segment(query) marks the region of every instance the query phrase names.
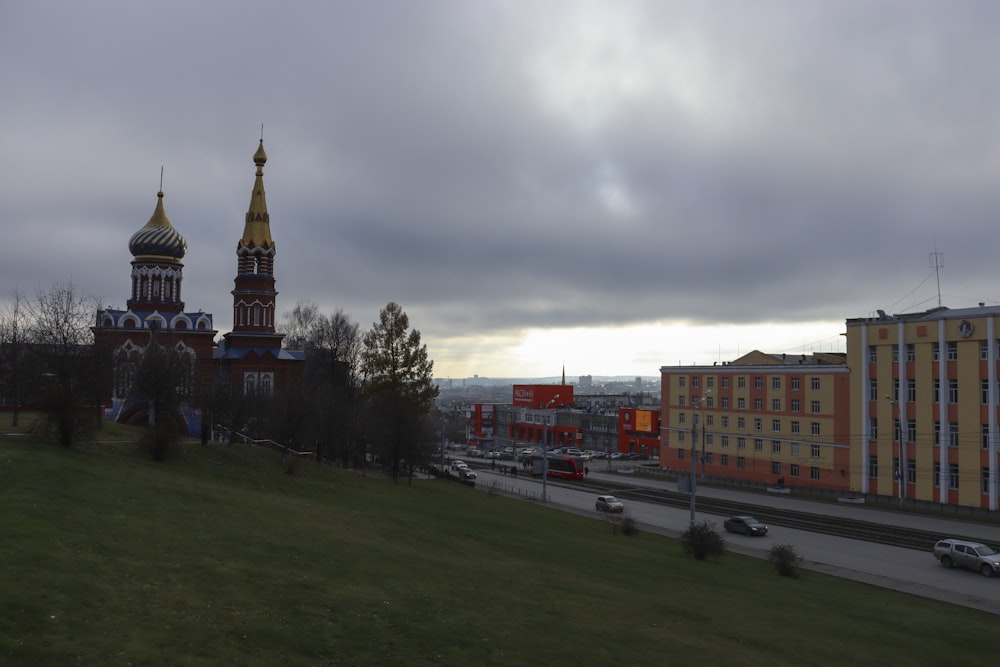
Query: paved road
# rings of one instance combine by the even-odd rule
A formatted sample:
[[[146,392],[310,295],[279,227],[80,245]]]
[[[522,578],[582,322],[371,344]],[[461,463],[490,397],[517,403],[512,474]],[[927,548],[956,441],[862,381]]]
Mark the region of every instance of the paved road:
[[[986,578],[972,571],[944,569],[930,554],[931,544],[925,552],[773,526],[766,537],[726,534],[727,548],[731,551],[763,559],[774,544],[790,544],[802,558],[804,568],[921,596],[970,607],[1000,615],[1000,577]],[[747,494],[730,490],[701,486],[697,494],[761,504],[779,505],[813,513],[849,517],[894,525],[912,525],[947,536],[953,534],[967,535],[991,544],[1000,544],[1000,527],[876,510],[848,504],[821,503],[778,495]],[[643,530],[675,537],[680,535],[690,523],[690,510],[628,500],[626,507]],[[541,500],[542,481],[523,474],[516,477],[500,475],[487,468],[477,467],[477,489],[496,491],[537,502]],[[550,506],[557,509],[596,517],[593,491],[580,491],[550,484],[547,488]],[[602,479],[639,486],[658,486],[676,490],[676,483],[635,477],[615,472],[591,471],[590,481]],[[698,512],[695,520],[715,522],[721,531],[722,517]]]

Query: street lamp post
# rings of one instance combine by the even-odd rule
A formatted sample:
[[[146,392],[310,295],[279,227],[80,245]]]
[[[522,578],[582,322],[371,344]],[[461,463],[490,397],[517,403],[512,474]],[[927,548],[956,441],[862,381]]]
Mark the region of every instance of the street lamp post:
[[[706,396],[712,391],[709,388],[701,397],[693,398],[694,411],[691,438],[691,464],[690,487],[690,524],[694,526],[696,507],[697,445],[698,423],[699,409],[704,401]]]
[[[547,502],[547,486],[548,464],[548,419],[546,414],[543,414],[543,441],[542,446],[543,468],[543,479],[542,502]],[[546,403],[543,409],[546,410],[555,403],[559,396],[557,393],[553,399]]]
[[[885,395],[893,407],[894,415],[894,422],[892,434],[894,439],[897,431],[896,427],[898,424],[898,466],[895,471],[898,485],[898,493],[900,508],[903,507],[905,495],[905,476],[906,472],[905,468],[904,447],[904,430],[902,421],[900,415],[899,405],[898,401],[893,399],[890,395]]]

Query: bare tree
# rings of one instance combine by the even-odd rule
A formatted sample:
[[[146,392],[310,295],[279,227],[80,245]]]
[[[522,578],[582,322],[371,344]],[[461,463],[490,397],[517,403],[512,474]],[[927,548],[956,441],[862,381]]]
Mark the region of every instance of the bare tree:
[[[159,337],[154,329],[149,343],[143,352],[134,380],[133,387],[140,399],[146,401],[149,417],[151,458],[160,462],[166,457],[169,447],[178,432],[182,430],[184,422],[179,416],[179,410],[190,400],[194,378],[194,353],[183,347],[166,347],[159,342]]]
[[[90,327],[95,307],[71,282],[63,284],[55,284],[47,291],[41,290],[37,293],[35,301],[30,303],[31,324],[30,339],[44,366],[41,406],[56,425],[60,443],[68,447],[72,444],[81,426],[80,415],[83,406],[87,373],[93,373],[92,354],[93,333]]]
[[[282,342],[284,347],[288,349],[299,350],[306,349],[312,340],[314,333],[322,318],[318,307],[314,302],[299,300],[290,312],[284,314],[282,327],[285,337]]]
[[[433,383],[433,363],[428,356],[426,346],[421,343],[420,331],[410,329],[408,317],[398,304],[391,302],[380,311],[379,319],[364,336],[361,357],[361,367],[364,379],[363,390],[371,409],[375,410],[378,417],[373,423],[378,426],[374,434],[379,453],[391,462],[393,479],[398,481],[400,463],[405,462],[411,471],[420,456],[424,421],[430,413],[439,390]]]
[[[31,327],[27,305],[24,295],[16,287],[11,293],[9,302],[5,304],[0,312],[0,367],[2,371],[3,397],[11,408],[11,426],[15,427],[19,426],[19,412],[26,399],[27,380],[26,376]]]

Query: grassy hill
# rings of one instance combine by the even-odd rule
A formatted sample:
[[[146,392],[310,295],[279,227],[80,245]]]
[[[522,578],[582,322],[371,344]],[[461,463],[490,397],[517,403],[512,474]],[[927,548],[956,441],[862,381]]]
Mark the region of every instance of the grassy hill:
[[[795,580],[776,576],[763,561],[729,554],[717,561],[699,562],[683,557],[677,541],[647,533],[633,538],[614,533],[606,523],[442,481],[422,480],[396,485],[384,477],[296,462],[291,472],[276,452],[185,443],[167,463],[152,463],[136,443],[137,433],[118,429],[68,451],[26,434],[0,436],[0,665],[660,665],[669,664],[810,665],[969,664],[993,657],[997,620],[993,615],[812,573]]]

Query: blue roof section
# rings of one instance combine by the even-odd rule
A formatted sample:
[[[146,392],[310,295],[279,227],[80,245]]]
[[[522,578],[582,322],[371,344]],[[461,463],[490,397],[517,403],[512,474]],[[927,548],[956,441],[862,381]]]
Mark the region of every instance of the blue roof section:
[[[281,348],[277,348],[277,355],[275,355],[275,348],[266,347],[240,346],[234,346],[224,347],[220,346],[215,348],[214,353],[214,357],[218,359],[242,359],[252,354],[261,357],[268,355],[275,357],[277,360],[288,361],[304,361],[304,352],[300,351],[292,351]]]

